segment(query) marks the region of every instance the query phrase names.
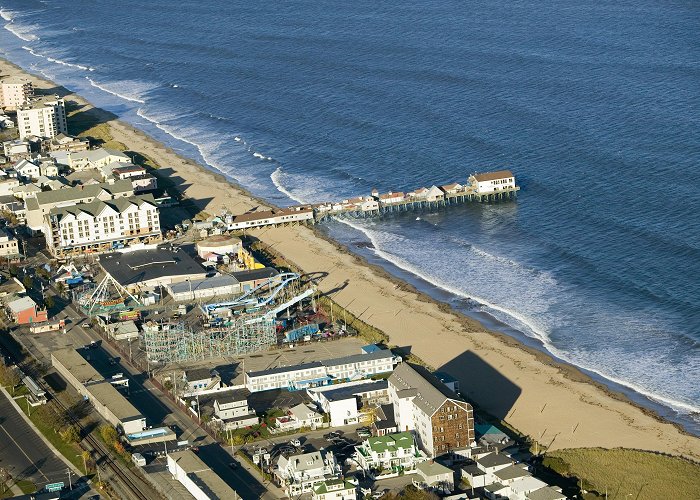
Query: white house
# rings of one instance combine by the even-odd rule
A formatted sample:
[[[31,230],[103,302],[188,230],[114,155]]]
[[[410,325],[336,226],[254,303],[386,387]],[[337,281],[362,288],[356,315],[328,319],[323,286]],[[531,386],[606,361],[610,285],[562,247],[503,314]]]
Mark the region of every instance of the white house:
[[[305,404],[301,403],[288,410],[286,415],[275,419],[277,429],[281,431],[287,431],[299,429],[306,427],[314,429],[323,422],[323,415],[318,412],[313,408]]]
[[[362,408],[374,407],[379,404],[388,402],[388,384],[386,380],[374,381],[363,380],[322,387],[307,389],[307,393],[324,412],[329,415],[330,423],[332,427],[348,425],[359,422],[366,414],[360,413]]]
[[[14,169],[18,174],[26,179],[37,179],[41,174],[41,170],[38,162],[30,161],[26,159],[22,159],[14,165]]]
[[[17,257],[20,255],[19,251],[18,240],[14,236],[14,235],[4,228],[0,228],[0,257],[4,258],[13,257]]]
[[[214,404],[214,412],[217,419],[221,421],[225,430],[230,430],[257,424],[258,420],[254,410],[249,408],[247,398],[250,393],[246,390],[233,390],[217,395]]]
[[[221,378],[216,370],[211,370],[207,368],[197,368],[195,369],[189,369],[184,371],[182,377],[182,382],[185,384],[182,392],[184,396],[190,396],[203,393],[205,391],[218,390],[221,386]]]
[[[310,493],[317,484],[334,479],[339,479],[341,475],[341,468],[336,462],[334,454],[328,450],[322,450],[309,453],[289,456],[290,457],[280,456],[274,469],[274,473],[282,487],[290,497],[295,498],[304,493]]]
[[[13,161],[19,158],[28,157],[31,151],[31,146],[29,141],[25,140],[17,140],[5,141],[3,143],[3,150],[5,157]]]
[[[114,249],[115,245],[124,246],[137,242],[151,243],[161,241],[160,222],[158,208],[151,194],[105,201],[99,200],[67,207],[52,208],[45,218],[45,226],[51,230],[44,230],[48,248],[54,256],[64,255],[68,253],[83,253],[106,252]],[[67,190],[58,190],[57,194]]]
[[[478,194],[489,194],[507,189],[515,188],[515,178],[511,171],[507,170],[503,170],[501,171],[475,174],[469,177],[469,182],[472,188],[474,188]]]
[[[86,138],[78,138],[62,133],[57,135],[48,142],[48,147],[50,151],[84,151],[89,149],[89,140]]]
[[[125,154],[119,151],[107,148],[98,148],[93,150],[81,151],[57,151],[49,153],[55,160],[57,164],[64,165],[76,171],[91,169],[100,169],[108,164],[117,163],[124,165],[131,163],[131,159]]]
[[[312,491],[312,500],[357,500],[357,485],[350,481],[341,478],[324,481],[315,485]]]
[[[366,471],[381,471],[381,474],[405,472],[413,472],[420,462],[427,460],[427,456],[417,447],[414,436],[412,432],[401,432],[383,436],[371,437],[363,441],[356,449],[354,456],[358,464]]]
[[[17,113],[17,125],[20,139],[30,136],[52,138],[61,133],[67,133],[67,125],[66,118],[65,103],[63,99],[57,96],[44,96],[18,108]]]
[[[454,183],[446,185],[440,186],[440,189],[446,193],[447,194],[455,194],[463,190],[464,188],[461,184],[457,183]]]
[[[407,198],[417,201],[425,201],[432,202],[444,199],[444,193],[441,189],[434,185],[429,188],[430,189],[423,187],[415,190],[415,191],[407,193]]]

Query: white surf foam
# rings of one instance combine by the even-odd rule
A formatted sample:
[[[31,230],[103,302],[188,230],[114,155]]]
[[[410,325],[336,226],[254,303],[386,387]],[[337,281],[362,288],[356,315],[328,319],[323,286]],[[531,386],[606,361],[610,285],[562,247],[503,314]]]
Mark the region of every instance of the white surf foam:
[[[80,69],[86,71],[94,71],[94,68],[75,63],[71,63],[66,61],[37,52],[36,50],[30,47],[23,45],[21,48],[27,51],[32,55],[39,58],[43,58],[50,62],[60,65],[73,68]]]
[[[285,188],[282,178],[284,174],[281,166],[277,166],[279,167],[269,176],[277,190],[292,200],[300,204],[305,204],[306,201],[296,196],[289,190]]]
[[[0,9],[0,17],[8,22],[4,26],[4,28],[20,39],[27,42],[36,41],[40,39],[36,33],[38,30],[38,26],[32,25],[21,25],[16,22],[17,16],[16,12],[6,9]]]
[[[143,95],[152,89],[154,86],[142,81],[128,80],[110,82],[109,84],[99,83],[87,76],[85,78],[89,81],[90,85],[112,95],[128,101],[135,102],[141,104],[145,104],[145,100],[143,99]]]

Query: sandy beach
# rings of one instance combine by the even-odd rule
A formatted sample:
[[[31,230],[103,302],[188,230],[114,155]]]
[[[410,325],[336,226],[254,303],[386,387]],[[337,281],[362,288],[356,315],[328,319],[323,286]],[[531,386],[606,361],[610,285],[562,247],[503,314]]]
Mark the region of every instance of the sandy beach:
[[[328,293],[339,304],[386,333],[392,344],[405,347],[435,369],[449,372],[460,381],[462,392],[488,412],[505,420],[514,427],[552,449],[579,447],[621,447],[648,450],[677,455],[700,461],[700,439],[685,433],[676,426],[614,394],[573,368],[556,362],[541,352],[525,347],[515,340],[487,330],[475,321],[455,313],[406,286],[400,286],[383,271],[374,268],[306,227],[263,229],[251,233],[270,245],[306,272],[321,273],[320,290]],[[177,180],[185,196],[201,204],[200,208],[210,213],[219,213],[224,207],[238,214],[262,203],[243,190],[194,162],[186,159],[105,111],[93,108],[79,96],[67,93],[66,98],[84,106],[81,111],[109,123],[113,139],[150,158]],[[5,75],[26,73],[10,63],[0,60],[0,74]],[[56,90],[56,84],[33,76],[36,87]]]

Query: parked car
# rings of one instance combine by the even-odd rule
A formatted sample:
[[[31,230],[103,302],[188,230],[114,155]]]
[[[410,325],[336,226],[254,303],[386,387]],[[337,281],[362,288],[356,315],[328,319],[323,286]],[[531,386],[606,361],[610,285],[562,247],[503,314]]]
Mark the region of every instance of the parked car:
[[[86,322],[82,324],[82,328],[90,328],[90,323]]]
[[[239,466],[239,464],[237,462],[233,461],[229,463],[229,468],[236,470]]]
[[[292,439],[290,442],[291,445],[295,447],[300,447],[301,445],[301,443],[299,439]]]

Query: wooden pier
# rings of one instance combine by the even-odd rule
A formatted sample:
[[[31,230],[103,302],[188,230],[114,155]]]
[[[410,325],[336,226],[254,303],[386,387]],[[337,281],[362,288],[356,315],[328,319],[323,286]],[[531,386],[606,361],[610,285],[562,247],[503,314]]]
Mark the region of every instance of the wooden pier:
[[[242,230],[260,227],[289,226],[307,224],[315,224],[331,218],[346,218],[361,219],[411,211],[428,211],[470,202],[489,203],[513,200],[521,188],[515,184],[515,178],[509,170],[471,175],[465,185],[456,183],[440,186],[423,187],[407,193],[399,192],[390,192],[382,194],[375,190],[369,195],[339,201],[295,206],[282,209],[250,212],[236,216],[227,214],[224,222],[228,230]]]

